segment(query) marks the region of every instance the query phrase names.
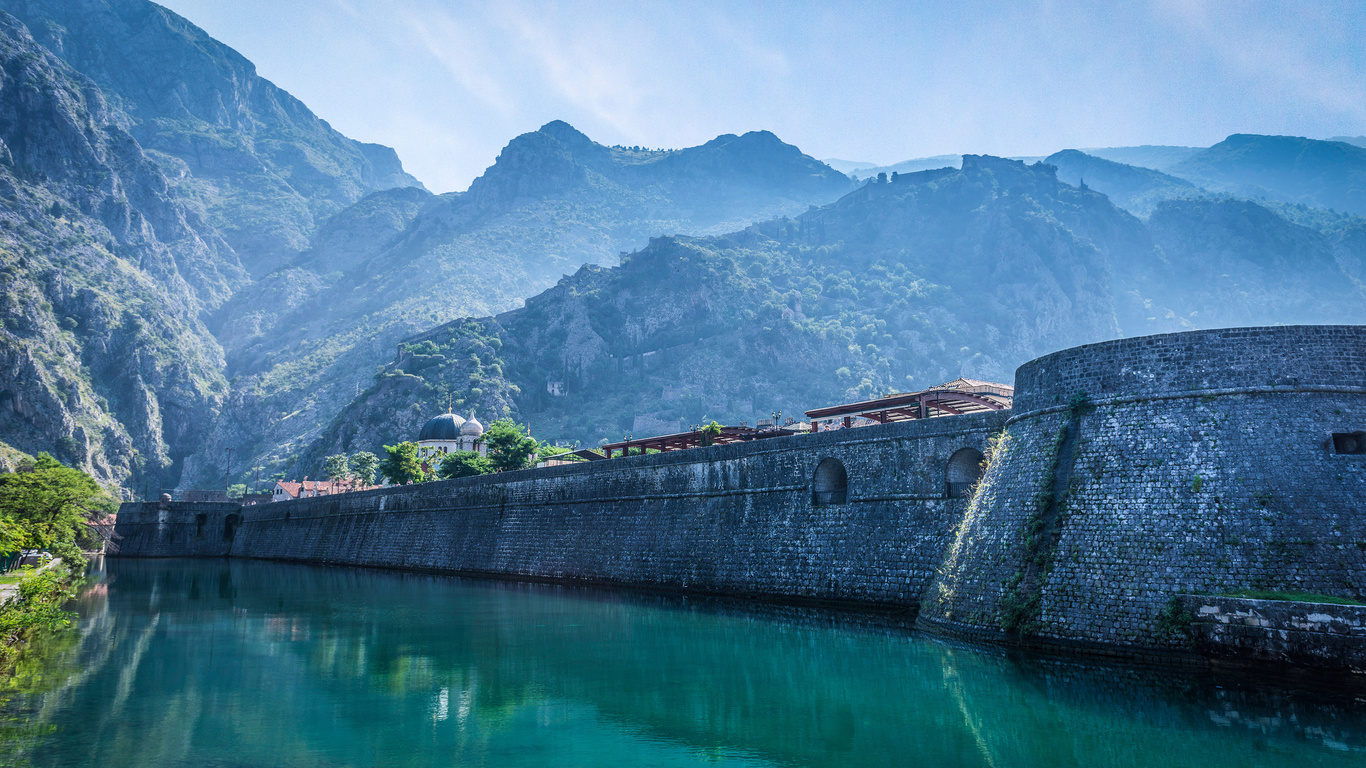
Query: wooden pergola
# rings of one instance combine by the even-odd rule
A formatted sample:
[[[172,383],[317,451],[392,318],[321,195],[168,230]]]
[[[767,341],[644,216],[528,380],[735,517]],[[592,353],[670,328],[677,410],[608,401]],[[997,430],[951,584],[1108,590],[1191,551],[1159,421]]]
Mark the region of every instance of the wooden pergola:
[[[699,430],[645,438],[627,440],[602,446],[597,450],[602,452],[601,458],[612,458],[615,452],[620,452],[621,456],[629,455],[632,450],[644,453],[649,450],[657,450],[662,452],[749,441],[796,434],[801,431],[782,427],[764,428],[745,426],[723,426],[719,435],[708,435]]]
[[[882,423],[1009,409],[1013,398],[1013,387],[997,383],[960,378],[948,383],[917,392],[900,393],[872,400],[826,407],[805,411],[813,432],[818,431],[822,420],[841,419],[843,428],[853,426],[853,419],[860,418]]]

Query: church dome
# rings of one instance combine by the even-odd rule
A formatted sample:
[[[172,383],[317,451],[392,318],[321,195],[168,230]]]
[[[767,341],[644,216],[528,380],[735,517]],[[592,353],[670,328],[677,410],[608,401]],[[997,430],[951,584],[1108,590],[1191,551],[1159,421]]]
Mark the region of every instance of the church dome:
[[[467,422],[461,417],[453,413],[446,413],[430,419],[422,428],[418,437],[418,441],[455,441],[461,433],[461,429]],[[479,430],[482,434],[482,425]]]
[[[464,436],[477,437],[482,436],[484,429],[481,423],[472,415],[469,419],[464,422],[460,429],[460,434]]]

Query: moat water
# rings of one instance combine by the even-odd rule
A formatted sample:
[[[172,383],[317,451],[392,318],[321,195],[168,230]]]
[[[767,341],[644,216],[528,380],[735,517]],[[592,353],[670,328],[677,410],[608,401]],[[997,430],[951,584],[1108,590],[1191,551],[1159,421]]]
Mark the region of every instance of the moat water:
[[[497,766],[1200,766],[1366,766],[1366,696],[1347,692],[1294,692],[1241,678],[1023,657],[950,645],[877,621],[798,610],[374,571],[242,561],[112,561],[79,600],[80,624],[46,693],[10,700],[11,723],[23,723],[20,759],[37,766],[170,767]]]

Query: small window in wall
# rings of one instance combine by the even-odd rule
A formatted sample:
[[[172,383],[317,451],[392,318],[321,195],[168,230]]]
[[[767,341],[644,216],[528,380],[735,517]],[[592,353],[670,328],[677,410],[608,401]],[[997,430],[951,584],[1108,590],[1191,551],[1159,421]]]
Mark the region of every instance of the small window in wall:
[[[844,504],[847,499],[848,479],[844,465],[838,459],[830,458],[825,458],[818,465],[813,476],[812,487],[814,505]]]
[[[203,537],[204,527],[208,517],[203,513],[196,514],[196,538]]]
[[[1350,433],[1333,433],[1332,438],[1334,452],[1338,454],[1355,455],[1366,454],[1366,432],[1354,432]]]
[[[971,495],[972,489],[984,472],[983,462],[984,456],[982,452],[973,448],[963,448],[954,453],[950,458],[945,469],[945,494],[947,498],[967,498]]]

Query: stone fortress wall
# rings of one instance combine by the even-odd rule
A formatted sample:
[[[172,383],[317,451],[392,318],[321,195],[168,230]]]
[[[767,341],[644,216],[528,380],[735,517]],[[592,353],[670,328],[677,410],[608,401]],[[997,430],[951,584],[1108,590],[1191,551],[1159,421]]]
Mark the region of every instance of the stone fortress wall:
[[[1030,362],[1017,370],[1015,407],[974,500],[923,603],[919,623],[960,636],[1048,644],[1177,649],[1188,644],[1173,597],[1179,594],[1219,595],[1248,589],[1362,598],[1366,591],[1366,453],[1344,453],[1343,436],[1366,429],[1366,327],[1303,326],[1202,331],[1119,340],[1065,350]]]
[[[763,597],[871,604],[914,610],[969,503],[947,493],[953,456],[977,458],[1008,413],[994,413],[769,439],[750,442],[243,507],[170,502],[124,504],[118,518],[120,556],[223,555]]]
[[[1366,430],[1366,326],[1299,326],[1202,331],[1127,339],[1064,350],[1024,365],[1017,371],[1015,410],[886,425],[264,505],[125,504],[118,517],[121,554],[135,556],[221,555],[420,570],[894,607],[918,613],[921,626],[958,637],[1134,653],[1191,650],[1191,622],[1174,596],[1254,589],[1361,597],[1366,591],[1366,453],[1352,453],[1354,436]],[[992,458],[972,500],[957,498],[965,461],[985,450]]]

